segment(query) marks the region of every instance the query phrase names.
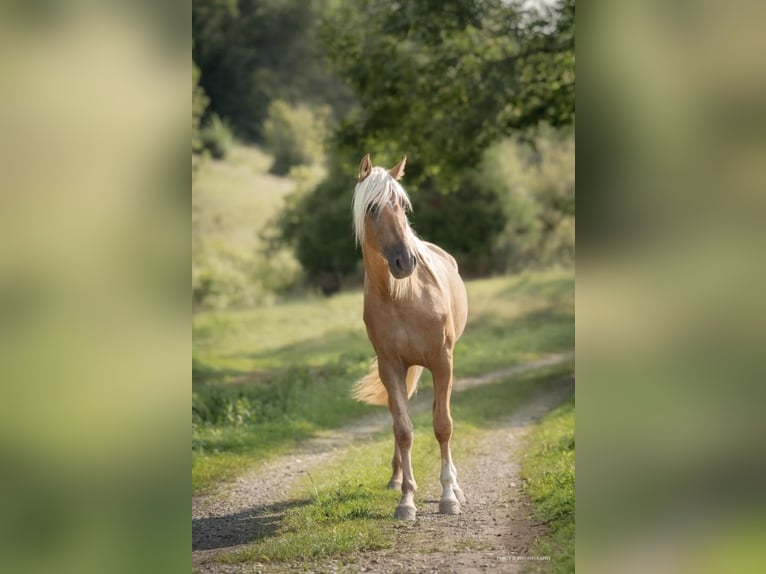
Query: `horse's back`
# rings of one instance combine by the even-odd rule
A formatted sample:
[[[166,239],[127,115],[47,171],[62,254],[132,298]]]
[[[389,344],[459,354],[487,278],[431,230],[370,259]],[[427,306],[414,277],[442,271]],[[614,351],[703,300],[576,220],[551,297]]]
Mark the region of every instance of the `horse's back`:
[[[445,250],[438,246],[432,243],[424,241],[425,246],[433,253],[449,264],[457,273],[458,269],[458,265],[454,257]]]

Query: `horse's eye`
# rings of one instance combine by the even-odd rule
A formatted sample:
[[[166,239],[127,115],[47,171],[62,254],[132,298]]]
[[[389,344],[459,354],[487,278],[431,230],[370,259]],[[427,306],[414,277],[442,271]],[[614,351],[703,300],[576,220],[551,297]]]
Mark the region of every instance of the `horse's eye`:
[[[372,216],[375,216],[377,212],[377,206],[375,205],[369,205],[367,209],[367,213]]]

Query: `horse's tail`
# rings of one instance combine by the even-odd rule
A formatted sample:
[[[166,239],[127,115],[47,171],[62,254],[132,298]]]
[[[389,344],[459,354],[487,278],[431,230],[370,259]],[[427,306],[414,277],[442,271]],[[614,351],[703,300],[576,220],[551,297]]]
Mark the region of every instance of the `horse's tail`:
[[[388,405],[388,394],[379,376],[377,357],[371,362],[370,371],[361,379],[355,383],[352,393],[353,398],[358,401],[374,405]],[[410,366],[407,372],[406,379],[407,397],[410,398],[416,391],[418,382],[423,370],[423,366]]]

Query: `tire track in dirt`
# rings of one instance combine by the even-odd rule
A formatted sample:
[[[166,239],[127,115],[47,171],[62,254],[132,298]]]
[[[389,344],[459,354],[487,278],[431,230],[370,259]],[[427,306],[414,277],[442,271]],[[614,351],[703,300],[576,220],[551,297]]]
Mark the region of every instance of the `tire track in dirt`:
[[[522,496],[516,457],[517,446],[534,422],[571,393],[574,385],[567,384],[536,397],[516,410],[498,426],[484,433],[473,457],[459,468],[461,482],[469,499],[462,516],[446,516],[438,513],[439,486],[437,481],[421,492],[417,523],[397,529],[397,541],[391,550],[361,554],[355,564],[345,565],[337,559],[318,564],[315,571],[382,572],[457,572],[516,571],[522,563],[513,556],[524,556],[543,527],[534,523]],[[192,498],[192,562],[195,572],[225,572],[252,571],[253,565],[225,565],[207,561],[215,553],[231,550],[275,531],[284,512],[297,502],[290,500],[290,494],[297,482],[313,469],[328,464],[350,444],[368,438],[390,425],[390,414],[384,409],[343,428],[325,432],[311,439],[290,455],[280,456],[248,472],[210,494]],[[475,377],[455,380],[453,392],[461,392],[476,386],[563,364],[572,360],[574,352],[567,352]],[[425,392],[413,397],[409,411],[414,415],[431,408],[431,392]],[[399,553],[407,546],[413,550],[400,557]],[[282,565],[282,569],[291,570],[290,565]]]

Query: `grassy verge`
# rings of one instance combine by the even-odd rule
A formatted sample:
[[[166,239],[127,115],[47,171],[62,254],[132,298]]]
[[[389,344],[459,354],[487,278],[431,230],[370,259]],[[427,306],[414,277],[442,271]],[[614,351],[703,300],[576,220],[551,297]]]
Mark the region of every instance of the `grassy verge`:
[[[207,312],[193,316],[193,408],[192,489],[197,494],[219,481],[234,477],[253,464],[290,447],[321,429],[342,426],[373,408],[353,402],[349,392],[353,382],[365,372],[373,353],[362,323],[362,294],[356,291],[331,298],[308,299],[236,312]],[[549,353],[572,349],[574,343],[573,298],[573,274],[571,270],[555,270],[514,276],[468,282],[470,322],[455,351],[456,377],[475,374],[532,360]],[[422,386],[430,386],[430,376],[423,376]]]
[[[536,550],[536,555],[552,557],[550,561],[529,563],[527,571],[562,574],[575,572],[575,491],[575,437],[574,433],[575,419],[575,408],[573,399],[548,414],[535,431],[530,440],[522,467],[522,474],[526,491],[532,500],[538,518],[550,526],[546,536],[539,541]]]
[[[363,294],[358,291],[342,293],[331,298],[314,297],[246,310],[197,313],[193,319],[194,358],[200,366],[218,371],[222,381],[235,380],[251,372],[272,373],[293,365],[319,366],[334,362],[341,354],[374,356],[362,320]],[[554,269],[515,276],[468,281],[469,323],[456,348],[455,365],[457,376],[472,375],[538,358],[543,354],[571,349],[574,345],[574,272],[570,269]]]
[[[353,447],[339,460],[306,480],[294,496],[303,502],[291,507],[275,533],[255,540],[245,548],[218,556],[215,560],[228,563],[300,562],[304,568],[307,560],[343,555],[363,550],[385,548],[394,542],[397,529],[412,527],[392,520],[392,516],[400,494],[384,488],[390,476],[390,462],[392,443],[390,431],[385,431],[369,443]],[[455,428],[454,454],[457,461],[469,458],[483,430],[491,426],[537,393],[543,392],[561,383],[563,374],[571,372],[571,366],[564,366],[510,380],[484,386],[456,395],[453,401]],[[413,449],[413,462],[422,483],[437,479],[439,471],[439,449],[431,430],[431,413],[424,413],[414,418],[416,437]],[[434,540],[433,552],[439,551],[439,540]]]
[[[373,408],[350,400],[348,391],[354,381],[366,371],[367,360],[347,357],[318,369],[296,367],[260,381],[231,384],[193,384],[192,423],[192,492],[199,493],[219,481],[232,478],[254,464],[289,448],[319,430],[340,426],[369,411]]]

